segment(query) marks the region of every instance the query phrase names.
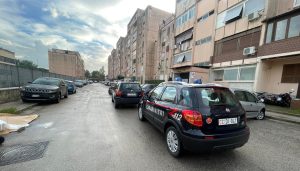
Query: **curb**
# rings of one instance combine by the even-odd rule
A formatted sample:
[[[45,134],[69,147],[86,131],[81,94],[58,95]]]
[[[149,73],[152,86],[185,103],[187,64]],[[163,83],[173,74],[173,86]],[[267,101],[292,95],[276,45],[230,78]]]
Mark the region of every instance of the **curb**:
[[[280,112],[280,114],[285,115],[297,117],[300,117],[299,115],[295,115],[283,112]],[[267,113],[268,112],[278,113],[278,111],[274,110],[266,109]]]
[[[271,119],[282,121],[291,123],[298,124],[300,125],[300,122],[295,121],[287,119],[277,117],[269,116],[266,115],[265,117]]]
[[[38,105],[38,103],[34,103],[32,104],[31,104],[23,108],[17,110],[17,113],[21,113],[32,108],[33,108],[33,107]]]

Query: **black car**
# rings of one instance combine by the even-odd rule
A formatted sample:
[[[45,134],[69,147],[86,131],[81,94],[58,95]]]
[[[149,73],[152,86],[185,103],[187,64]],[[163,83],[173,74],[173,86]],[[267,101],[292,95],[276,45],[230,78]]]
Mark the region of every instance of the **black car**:
[[[66,84],[67,82],[68,89],[68,93],[70,94],[74,94],[78,91],[76,91],[76,86],[74,82],[72,81],[65,80]]]
[[[243,146],[248,141],[250,133],[249,129],[246,124],[246,113],[239,102],[228,88],[213,84],[192,84],[194,85],[178,82],[169,82],[165,83],[162,83],[142,98],[138,108],[138,116],[141,121],[146,119],[165,134],[165,140],[169,151],[171,155],[178,157],[184,149],[187,150],[197,152],[208,152],[217,149],[232,149]]]
[[[121,82],[117,83],[116,87],[114,90],[112,94],[112,102],[114,103],[114,107],[117,108],[121,105],[126,104],[139,104],[140,100],[143,95],[143,92],[141,88],[139,83],[134,83]]]
[[[142,89],[144,93],[145,94],[149,93],[152,89],[156,87],[158,85],[152,84],[143,84],[142,87]]]
[[[56,78],[48,77],[42,77],[35,80],[31,83],[25,86],[21,87],[21,91],[20,92],[22,101],[24,102],[31,101],[54,101],[58,103],[59,103],[61,98],[63,97],[68,98],[68,92],[67,85],[64,80]]]

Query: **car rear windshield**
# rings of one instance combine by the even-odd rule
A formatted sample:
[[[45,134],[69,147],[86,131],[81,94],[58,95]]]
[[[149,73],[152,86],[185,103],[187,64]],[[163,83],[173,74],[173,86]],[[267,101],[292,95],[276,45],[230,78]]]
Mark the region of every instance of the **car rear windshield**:
[[[234,96],[232,92],[228,89],[226,88],[210,87],[208,88],[196,88],[196,92],[199,98],[199,105],[202,106],[210,107],[213,106],[223,106],[234,107],[238,106],[239,102],[238,101]]]
[[[120,89],[123,90],[133,90],[140,91],[141,89],[140,85],[135,83],[124,83],[120,85]]]
[[[35,84],[50,85],[54,85],[58,86],[59,84],[59,80],[53,79],[37,79],[31,83]]]

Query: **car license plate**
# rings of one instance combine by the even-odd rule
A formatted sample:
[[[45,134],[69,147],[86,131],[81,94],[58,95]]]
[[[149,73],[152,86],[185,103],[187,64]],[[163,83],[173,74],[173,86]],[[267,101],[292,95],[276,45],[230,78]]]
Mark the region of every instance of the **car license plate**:
[[[219,119],[218,122],[220,126],[224,125],[228,125],[237,124],[237,118],[228,118],[224,119]]]
[[[132,96],[136,96],[136,93],[127,93],[127,96],[134,97]]]
[[[40,97],[40,95],[33,94],[32,97]]]

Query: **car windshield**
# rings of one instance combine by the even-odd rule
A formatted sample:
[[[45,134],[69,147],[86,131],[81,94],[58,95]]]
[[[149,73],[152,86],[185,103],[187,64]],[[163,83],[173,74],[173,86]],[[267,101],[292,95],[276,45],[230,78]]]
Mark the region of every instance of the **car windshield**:
[[[55,79],[51,79],[39,78],[41,79],[37,79],[31,83],[35,84],[50,85],[54,85],[58,86],[59,84],[59,80]]]
[[[237,99],[235,98],[233,94],[229,89],[225,88],[215,88],[217,87],[211,88],[211,87],[209,88],[196,88],[196,92],[199,98],[200,107],[201,106],[205,106],[209,107],[214,106],[229,106],[234,107],[238,105],[239,103]]]
[[[139,84],[135,84],[134,82],[134,84],[130,83],[124,83],[126,84],[121,84],[120,89],[122,90],[126,90],[124,89],[129,90],[141,90],[141,88]]]

